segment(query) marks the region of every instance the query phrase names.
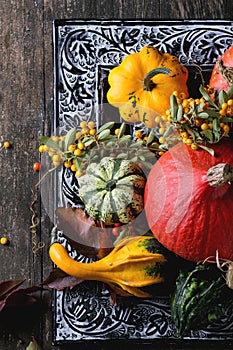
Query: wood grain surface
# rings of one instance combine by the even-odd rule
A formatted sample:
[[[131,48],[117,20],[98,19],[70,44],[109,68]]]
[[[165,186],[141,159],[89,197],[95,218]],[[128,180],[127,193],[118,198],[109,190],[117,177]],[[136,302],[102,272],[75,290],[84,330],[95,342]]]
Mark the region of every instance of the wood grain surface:
[[[0,111],[1,115],[0,130],[0,141],[10,140],[13,148],[0,151],[0,236],[6,236],[10,242],[10,246],[0,246],[0,281],[12,279],[25,279],[26,285],[33,285],[41,282],[51,269],[51,264],[47,253],[50,240],[49,235],[51,224],[41,203],[39,197],[34,207],[41,219],[36,238],[38,243],[41,239],[46,245],[37,255],[33,254],[32,235],[30,231],[31,217],[30,205],[32,198],[31,189],[38,180],[40,176],[32,170],[33,162],[39,161],[37,136],[43,134],[50,135],[51,127],[53,120],[53,59],[52,36],[52,20],[57,19],[69,19],[73,18],[88,19],[199,19],[229,19],[233,11],[233,1],[224,0],[200,1],[175,0],[171,1],[165,0],[117,0],[0,0]],[[34,335],[43,350],[53,349],[51,342],[51,309],[50,304],[51,296],[48,292],[44,294],[47,309],[40,315],[36,309],[35,314],[27,320],[19,322],[11,332],[0,331],[0,350],[25,349],[25,345],[30,341],[30,337]],[[111,347],[94,344],[92,349],[107,349]],[[17,347],[17,342],[20,337],[24,340],[24,347]],[[137,349],[155,349],[150,344]],[[86,347],[77,345],[75,349],[86,349]],[[66,349],[64,345],[56,349]]]

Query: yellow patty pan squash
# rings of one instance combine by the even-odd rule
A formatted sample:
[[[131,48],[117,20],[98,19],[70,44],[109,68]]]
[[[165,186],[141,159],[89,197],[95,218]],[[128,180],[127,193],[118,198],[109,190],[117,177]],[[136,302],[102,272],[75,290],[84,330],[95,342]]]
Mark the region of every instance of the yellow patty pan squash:
[[[188,95],[187,81],[188,77],[188,72],[187,68],[180,64],[178,58],[170,54],[159,52],[155,47],[149,46],[145,46],[138,52],[129,55],[124,58],[120,65],[112,69],[109,74],[108,80],[110,87],[107,93],[107,99],[110,104],[118,108],[121,116],[124,120],[131,123],[140,122],[144,124],[149,128],[154,128],[157,124],[155,120],[156,116],[165,114],[166,110],[170,108],[170,97],[174,91]]]

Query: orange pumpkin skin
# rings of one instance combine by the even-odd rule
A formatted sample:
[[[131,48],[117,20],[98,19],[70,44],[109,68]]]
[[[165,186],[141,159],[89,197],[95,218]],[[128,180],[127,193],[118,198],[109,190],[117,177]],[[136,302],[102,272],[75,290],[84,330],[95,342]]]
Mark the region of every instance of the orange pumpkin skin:
[[[233,82],[233,46],[232,46],[226,50],[223,54],[217,61],[214,66],[209,83],[209,86],[218,91],[219,90],[227,90]],[[223,61],[222,62],[223,67],[225,67],[227,77],[224,77],[224,74],[219,67],[219,61]]]
[[[189,147],[183,143],[179,143],[164,154],[155,164],[149,174],[145,190],[145,211],[149,226],[156,238],[167,248],[181,257],[188,260],[196,262],[202,261],[208,257],[215,257],[217,250],[220,258],[233,260],[233,185],[227,183],[218,187],[211,187],[207,179],[207,170],[218,163],[229,163],[233,168],[233,143],[231,139],[222,140],[219,144],[211,145],[215,152],[215,156],[210,155],[208,152],[202,150],[194,151]]]

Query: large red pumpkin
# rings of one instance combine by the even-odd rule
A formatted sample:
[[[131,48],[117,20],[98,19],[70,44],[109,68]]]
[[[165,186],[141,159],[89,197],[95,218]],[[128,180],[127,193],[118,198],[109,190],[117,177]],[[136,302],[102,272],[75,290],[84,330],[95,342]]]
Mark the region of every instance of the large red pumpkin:
[[[230,164],[233,168],[233,143],[231,139],[226,139],[217,144],[211,146],[215,152],[214,156],[204,150],[193,151],[190,147],[182,143],[177,144],[164,154],[155,164],[149,174],[145,190],[145,210],[149,226],[156,238],[167,248],[185,259],[196,262],[201,261],[211,256],[215,258],[217,250],[220,258],[233,260],[233,185],[228,182],[233,178],[229,165],[224,167],[218,164]],[[220,184],[222,175],[221,171],[230,173],[226,183]],[[212,168],[217,165],[217,168]]]
[[[211,76],[209,84],[210,87],[214,88],[214,90],[224,90],[226,91],[233,83],[233,46],[232,46],[226,50],[223,54],[217,61],[214,66]]]

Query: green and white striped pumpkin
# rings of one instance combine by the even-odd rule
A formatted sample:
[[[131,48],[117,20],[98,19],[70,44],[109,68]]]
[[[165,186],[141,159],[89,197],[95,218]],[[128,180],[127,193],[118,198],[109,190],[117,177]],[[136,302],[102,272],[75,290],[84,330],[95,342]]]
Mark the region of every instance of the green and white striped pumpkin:
[[[85,206],[86,211],[93,219],[102,221],[107,225],[111,225],[115,223],[119,223],[126,224],[134,220],[139,213],[144,209],[144,200],[143,198],[146,179],[142,170],[137,164],[129,160],[122,160],[109,157],[105,157],[98,163],[92,163],[87,167],[85,175],[81,176],[79,179],[79,195]]]

